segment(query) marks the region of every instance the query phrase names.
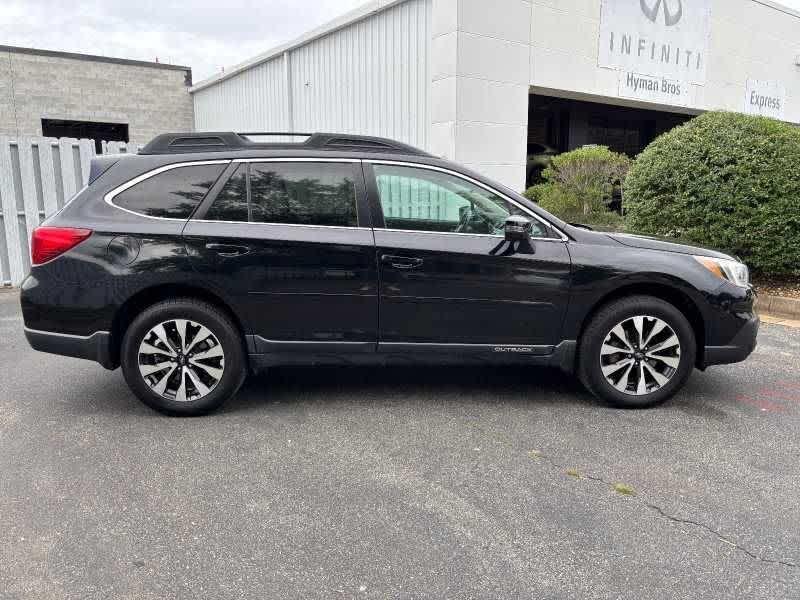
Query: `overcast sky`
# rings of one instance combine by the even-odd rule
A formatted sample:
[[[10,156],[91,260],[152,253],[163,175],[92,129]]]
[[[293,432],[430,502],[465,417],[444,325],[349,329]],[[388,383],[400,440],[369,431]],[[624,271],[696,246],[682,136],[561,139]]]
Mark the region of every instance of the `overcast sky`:
[[[229,67],[296,37],[367,2],[367,0],[198,0],[182,2],[171,0],[0,0],[0,44],[103,55],[107,56],[173,63],[192,67],[194,81],[201,81],[224,67]]]
[[[229,67],[291,39],[356,7],[364,4],[367,0],[196,0],[189,2],[178,2],[171,0],[0,0],[0,45],[12,45],[104,55],[108,56],[174,63],[192,67],[194,82],[200,81],[219,71],[221,67]],[[783,4],[800,10],[800,0],[782,0]]]

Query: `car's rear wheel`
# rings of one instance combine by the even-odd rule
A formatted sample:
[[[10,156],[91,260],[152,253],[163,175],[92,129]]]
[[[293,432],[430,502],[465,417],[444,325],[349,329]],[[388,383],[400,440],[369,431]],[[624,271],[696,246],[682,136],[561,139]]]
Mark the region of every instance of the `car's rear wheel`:
[[[121,352],[122,369],[128,385],[145,404],[165,414],[188,416],[203,414],[214,410],[238,390],[245,378],[245,355],[241,337],[236,327],[226,315],[211,304],[190,298],[162,301],[148,308],[133,320],[124,335]]]
[[[685,384],[695,364],[696,344],[693,330],[683,313],[671,304],[657,298],[648,296],[635,296],[618,300],[604,307],[594,316],[584,332],[579,348],[579,376],[584,385],[596,396],[612,405],[624,408],[645,408],[657,405],[669,399]]]

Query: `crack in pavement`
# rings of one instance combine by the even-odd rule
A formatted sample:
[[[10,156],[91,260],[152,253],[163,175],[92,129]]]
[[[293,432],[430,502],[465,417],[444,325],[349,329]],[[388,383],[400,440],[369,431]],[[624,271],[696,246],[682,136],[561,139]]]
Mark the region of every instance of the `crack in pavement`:
[[[700,522],[675,516],[668,513],[662,508],[656,505],[643,500],[643,505],[655,512],[660,516],[674,522],[698,527],[712,534],[720,541],[743,553],[749,557],[760,562],[794,568],[800,567],[800,564],[794,562],[777,559],[767,558],[758,555],[707,525]],[[567,467],[557,462],[551,457],[537,451],[532,451],[531,456],[535,459],[541,459],[548,463],[559,470],[564,471]],[[600,483],[614,490],[617,484],[608,481],[601,477],[579,473],[576,478],[581,478]]]
[[[661,507],[645,502],[646,506],[655,511],[665,518],[674,522],[692,525],[702,528],[711,533],[721,541],[744,553],[753,559],[770,564],[777,564],[789,567],[798,568],[799,564],[778,559],[772,559],[759,556],[710,527],[702,523],[688,519],[685,519],[668,514]]]

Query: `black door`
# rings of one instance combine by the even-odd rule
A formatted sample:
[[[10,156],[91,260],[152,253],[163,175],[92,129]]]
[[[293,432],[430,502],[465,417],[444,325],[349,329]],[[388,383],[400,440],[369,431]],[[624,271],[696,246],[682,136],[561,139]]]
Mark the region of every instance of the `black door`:
[[[436,345],[452,344],[490,346],[496,351],[501,346],[530,346],[532,352],[548,353],[560,340],[562,323],[567,305],[570,276],[570,260],[566,245],[547,225],[533,218],[535,239],[531,248],[510,252],[502,234],[504,221],[509,214],[530,215],[509,200],[475,182],[452,173],[426,168],[375,162],[365,168],[369,178],[375,228],[376,251],[380,274],[380,311],[379,350],[414,350],[419,344]]]
[[[262,353],[301,351],[305,353],[373,352],[377,337],[377,273],[374,257],[374,239],[370,226],[361,167],[358,161],[266,160],[234,162],[229,169],[230,177],[218,184],[184,230],[186,245],[197,271],[241,307],[251,333],[251,352]]]

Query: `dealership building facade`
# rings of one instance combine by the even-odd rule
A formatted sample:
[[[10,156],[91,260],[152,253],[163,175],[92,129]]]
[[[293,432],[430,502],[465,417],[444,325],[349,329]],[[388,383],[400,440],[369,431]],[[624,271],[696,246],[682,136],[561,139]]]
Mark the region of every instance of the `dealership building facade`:
[[[634,156],[659,134],[704,111],[718,109],[764,115],[800,124],[800,14],[769,0],[493,0],[377,0],[297,39],[192,86],[196,130],[329,132],[334,131],[392,137],[462,163],[519,190],[530,176],[529,157],[563,151],[588,144],[602,144]]]

